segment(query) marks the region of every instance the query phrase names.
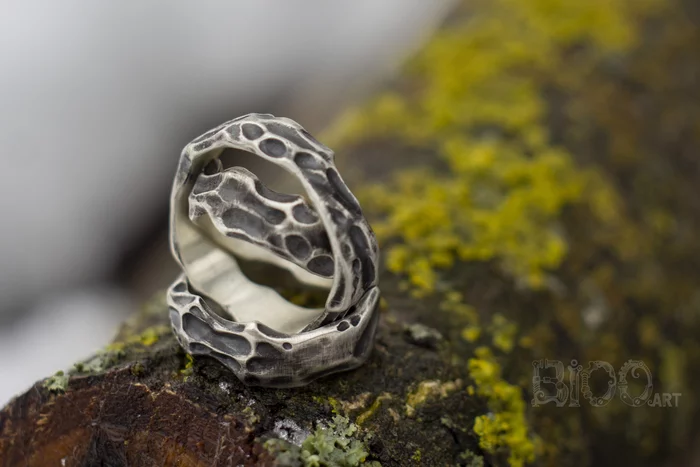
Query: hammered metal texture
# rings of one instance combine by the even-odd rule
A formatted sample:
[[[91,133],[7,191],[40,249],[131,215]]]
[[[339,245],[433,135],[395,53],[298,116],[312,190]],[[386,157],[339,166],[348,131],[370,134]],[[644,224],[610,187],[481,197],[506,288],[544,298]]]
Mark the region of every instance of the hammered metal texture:
[[[301,196],[276,193],[268,189],[258,180],[256,176],[244,168],[235,167],[226,171],[208,175],[200,174],[189,197],[189,217],[195,223],[200,216],[208,214],[218,231],[230,238],[238,238],[263,247],[315,274],[325,277],[332,277],[334,260],[329,240],[323,225],[315,211],[311,209]]]
[[[185,272],[168,291],[172,325],[180,343],[189,353],[210,355],[226,365],[248,384],[283,387],[302,385],[322,375],[353,368],[362,363],[369,353],[377,322],[376,306],[378,301],[377,274],[378,249],[374,235],[363,215],[358,203],[341,178],[333,162],[333,152],[317,141],[294,121],[262,114],[250,114],[227,122],[197,138],[185,147],[181,155],[171,197],[171,246],[174,256]],[[244,323],[224,319],[211,309],[212,300],[194,287],[188,274],[195,274],[183,254],[184,243],[193,244],[193,239],[216,242],[211,230],[202,230],[199,220],[207,218],[216,234],[257,246],[313,275],[333,281],[324,311],[298,333],[283,333],[255,321]],[[218,158],[225,148],[242,149],[284,168],[300,180],[308,195],[309,203],[301,196],[278,193],[266,187],[254,174],[239,166],[222,171]],[[225,243],[218,242],[218,249],[226,251]],[[230,312],[236,320],[235,307]]]
[[[380,291],[376,287],[369,290],[344,318],[313,330],[291,335],[280,333],[257,322],[237,323],[226,320],[211,312],[205,300],[191,291],[184,274],[168,289],[168,302],[172,327],[181,346],[191,355],[207,355],[216,359],[231,370],[244,383],[253,386],[278,387],[293,387],[305,385],[317,378],[358,367],[368,358],[373,344],[379,315],[377,309]]]

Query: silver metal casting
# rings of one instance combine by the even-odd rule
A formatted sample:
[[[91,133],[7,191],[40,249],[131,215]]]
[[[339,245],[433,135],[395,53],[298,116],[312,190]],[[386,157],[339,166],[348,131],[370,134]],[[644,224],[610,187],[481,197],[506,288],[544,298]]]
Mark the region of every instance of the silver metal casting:
[[[171,195],[170,238],[171,250],[184,272],[168,290],[171,323],[180,344],[193,355],[210,355],[229,367],[246,384],[279,387],[303,385],[320,376],[357,367],[366,359],[371,349],[377,323],[377,272],[378,250],[374,234],[362,214],[359,204],[341,178],[333,162],[333,152],[317,141],[293,120],[262,114],[250,114],[227,122],[195,139],[185,147],[181,155]],[[286,270],[301,284],[330,289],[325,309],[307,309],[289,302],[271,288],[254,282],[242,273],[236,258],[275,265]],[[268,188],[251,172],[241,167],[223,168],[218,158],[226,148],[240,149],[254,154],[285,169],[299,179],[309,197],[279,193]]]

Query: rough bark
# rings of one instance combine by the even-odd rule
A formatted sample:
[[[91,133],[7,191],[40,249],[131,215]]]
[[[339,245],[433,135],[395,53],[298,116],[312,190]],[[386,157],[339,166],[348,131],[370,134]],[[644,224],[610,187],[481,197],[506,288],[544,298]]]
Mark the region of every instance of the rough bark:
[[[158,298],[126,324],[116,341],[127,344],[108,347],[105,353],[86,363],[64,386],[60,381],[39,382],[25,394],[12,401],[0,414],[0,452],[3,466],[94,465],[273,465],[274,457],[261,445],[266,438],[305,439],[317,420],[332,420],[335,414],[344,414],[362,425],[372,422],[371,438],[356,437],[371,456],[386,465],[407,465],[418,451],[425,465],[451,464],[464,450],[477,448],[473,438],[440,422],[446,412],[459,422],[467,421],[480,404],[460,389],[467,376],[463,365],[451,365],[454,350],[436,331],[425,328],[406,329],[404,323],[417,313],[426,313],[425,304],[413,302],[392,289],[390,278],[383,287],[397,306],[382,312],[382,322],[376,347],[370,361],[360,370],[324,379],[301,389],[279,390],[246,387],[215,361],[199,357],[190,364],[167,327],[167,308]],[[456,382],[441,390],[433,404],[419,405],[410,413],[403,395],[417,382],[428,380]],[[340,435],[330,430],[329,437]]]

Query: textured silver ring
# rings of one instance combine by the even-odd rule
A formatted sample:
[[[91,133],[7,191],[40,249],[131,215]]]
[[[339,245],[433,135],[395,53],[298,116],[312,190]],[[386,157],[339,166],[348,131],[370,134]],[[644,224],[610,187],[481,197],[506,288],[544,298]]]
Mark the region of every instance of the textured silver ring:
[[[358,202],[342,180],[333,162],[333,152],[316,140],[294,121],[265,114],[250,114],[224,123],[193,140],[182,151],[171,194],[170,243],[173,254],[183,271],[167,292],[172,327],[181,346],[192,355],[210,355],[229,368],[246,384],[275,387],[289,387],[303,385],[321,376],[358,367],[365,361],[371,350],[378,319],[379,290],[377,286],[378,247],[373,232],[364,217]],[[301,284],[329,289],[325,308],[303,308],[288,301],[270,287],[253,282],[242,272],[237,259],[274,265],[287,271]],[[268,188],[250,170],[235,166],[224,170],[219,158],[227,147],[249,152],[285,169],[300,181],[308,197],[279,193]]]

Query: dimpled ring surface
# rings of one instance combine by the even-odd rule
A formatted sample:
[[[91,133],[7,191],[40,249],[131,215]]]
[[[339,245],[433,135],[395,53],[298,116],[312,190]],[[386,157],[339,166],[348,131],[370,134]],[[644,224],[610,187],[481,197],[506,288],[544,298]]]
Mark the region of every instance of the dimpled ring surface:
[[[276,387],[300,386],[321,376],[358,367],[365,361],[372,347],[378,319],[379,290],[377,284],[378,249],[374,235],[363,215],[358,203],[341,178],[333,162],[333,152],[317,141],[293,120],[262,114],[250,114],[227,122],[207,132],[187,145],[181,155],[171,194],[170,243],[173,255],[184,271],[167,292],[172,327],[181,346],[192,355],[207,355],[219,360],[247,384]],[[329,294],[324,308],[303,308],[288,301],[271,288],[251,281],[241,270],[237,259],[268,264],[285,270],[299,283],[312,287],[328,288]],[[218,158],[227,147],[247,151],[285,169],[300,181],[308,197],[279,193],[268,188],[251,172],[241,167],[224,168]]]

